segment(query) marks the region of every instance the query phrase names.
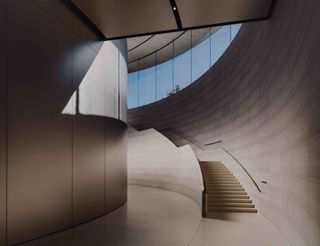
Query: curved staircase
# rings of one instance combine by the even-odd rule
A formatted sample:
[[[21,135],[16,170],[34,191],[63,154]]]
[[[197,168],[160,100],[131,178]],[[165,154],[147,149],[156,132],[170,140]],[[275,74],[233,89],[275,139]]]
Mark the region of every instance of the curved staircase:
[[[211,161],[199,161],[203,176],[204,180],[205,187],[204,196],[204,217],[209,217],[213,214],[219,212],[236,212],[253,213],[257,213],[257,210],[245,190],[240,183],[236,178],[221,162]]]

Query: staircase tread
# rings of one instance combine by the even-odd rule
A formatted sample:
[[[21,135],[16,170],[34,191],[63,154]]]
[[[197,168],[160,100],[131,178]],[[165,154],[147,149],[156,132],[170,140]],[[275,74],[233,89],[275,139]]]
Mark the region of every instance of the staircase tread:
[[[252,203],[252,200],[248,199],[218,199],[211,201],[212,200],[207,201],[207,204],[220,203],[234,203],[232,202],[237,203]]]
[[[234,208],[255,208],[254,204],[250,203],[218,203],[214,204],[211,204],[207,205],[207,208],[219,208],[223,207],[223,208],[227,207]]]
[[[208,194],[206,195],[207,199],[252,199],[248,196],[250,195],[236,194],[227,194],[223,195],[215,194]]]
[[[251,200],[245,189],[231,171],[227,168],[226,168],[222,162],[212,161],[199,161],[203,177],[206,190],[205,191],[206,201],[207,216],[211,212],[241,212],[256,213],[257,210]]]
[[[227,188],[225,187],[220,189],[218,188],[214,188],[206,187],[206,191],[209,193],[214,192],[214,191],[223,193],[223,191],[246,191],[242,188],[233,188],[235,187]]]
[[[257,209],[255,208],[236,208],[230,207],[226,207],[224,208],[219,208],[211,209],[211,210],[207,212],[207,217],[210,213],[211,212],[217,211],[222,212],[244,212],[253,213],[257,213]]]

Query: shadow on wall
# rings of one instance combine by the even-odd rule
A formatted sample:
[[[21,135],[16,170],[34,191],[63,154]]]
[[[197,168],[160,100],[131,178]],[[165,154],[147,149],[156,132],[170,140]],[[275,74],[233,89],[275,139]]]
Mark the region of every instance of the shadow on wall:
[[[122,76],[126,70],[125,54],[116,51],[116,47],[122,52],[126,51],[125,39],[105,44],[71,11],[59,1],[40,1],[0,0],[0,4],[4,3],[0,9],[1,27],[0,34],[4,33],[4,42],[0,42],[0,48],[3,52],[5,65],[1,66],[0,73],[5,75],[5,79],[0,79],[1,92],[0,117],[1,145],[0,176],[1,181],[0,202],[0,245],[13,245],[68,228],[105,214],[125,203],[127,199],[126,150],[126,91],[126,76]],[[71,105],[69,115],[61,113],[71,99]],[[78,106],[72,97],[78,89],[79,95]],[[117,70],[106,74],[105,70],[109,65]],[[2,148],[7,155],[2,159]]]

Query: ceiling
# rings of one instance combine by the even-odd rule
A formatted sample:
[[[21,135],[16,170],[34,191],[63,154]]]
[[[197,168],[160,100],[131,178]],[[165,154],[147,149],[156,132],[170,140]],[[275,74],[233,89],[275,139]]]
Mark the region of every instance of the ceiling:
[[[156,64],[160,64],[179,55],[195,46],[208,37],[210,33],[214,34],[213,33],[220,29],[220,27],[215,27],[211,28],[206,28],[200,29],[159,34],[142,36],[143,37],[135,37],[127,39],[128,49],[128,68],[129,72],[133,72],[139,70],[153,66]]]
[[[71,0],[74,5],[103,33],[106,39],[125,38],[135,36],[143,36],[163,32],[181,31],[187,29],[219,25],[227,23],[243,22],[269,18],[273,4],[275,0],[89,0]],[[173,36],[169,35],[169,39]]]

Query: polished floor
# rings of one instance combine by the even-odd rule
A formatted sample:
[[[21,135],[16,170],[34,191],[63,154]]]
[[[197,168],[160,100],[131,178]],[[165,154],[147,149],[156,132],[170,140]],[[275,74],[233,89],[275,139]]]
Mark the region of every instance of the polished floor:
[[[227,246],[231,245],[262,246],[277,246],[288,245],[278,230],[267,220],[262,216],[258,214],[231,214],[222,218],[210,219],[202,219],[199,206],[189,198],[180,194],[174,192],[153,188],[138,186],[129,186],[128,203],[112,213],[99,219],[67,231],[56,234],[39,240],[24,244],[24,246],[64,246],[68,245],[83,246],[104,246],[108,245],[117,246],[186,246]]]

